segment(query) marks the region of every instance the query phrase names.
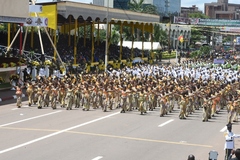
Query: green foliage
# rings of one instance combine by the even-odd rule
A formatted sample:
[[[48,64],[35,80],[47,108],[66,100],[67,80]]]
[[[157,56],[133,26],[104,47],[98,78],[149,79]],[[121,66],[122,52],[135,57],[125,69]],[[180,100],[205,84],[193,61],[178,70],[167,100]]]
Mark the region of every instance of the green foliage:
[[[197,51],[195,51],[191,52],[190,57],[192,58],[196,58],[200,57],[200,53],[198,49]]]
[[[191,31],[191,44],[194,46],[196,42],[204,40],[205,38],[200,31],[200,30],[192,28]]]
[[[168,44],[168,37],[166,32],[162,29],[160,25],[155,25],[154,28],[154,41],[156,42],[160,42],[160,45],[165,46]]]
[[[128,6],[131,11],[138,12],[142,12],[143,10],[143,4],[144,0],[140,0],[139,3],[137,0],[133,0],[129,2],[128,5]]]
[[[206,19],[210,17],[208,16],[206,16],[206,15],[199,12],[193,12],[195,13],[190,13],[187,15],[191,18],[197,18]]]
[[[155,15],[159,15],[159,13],[157,7],[154,5],[148,5],[143,8],[143,13],[154,14]]]
[[[200,49],[201,54],[208,54],[206,55],[210,54],[211,48],[208,46],[201,46]]]
[[[113,30],[112,29],[111,38],[111,44],[113,44],[117,45],[119,42],[120,36],[118,32],[119,31]]]
[[[129,2],[128,5],[128,6],[131,11],[145,13],[158,15],[159,14],[158,11],[157,7],[153,5],[149,4],[150,5],[144,5],[144,0],[139,0],[141,1],[135,0],[133,0]]]
[[[169,59],[176,58],[176,52],[175,51],[171,52],[171,54],[168,53],[168,51],[164,51],[166,52],[162,52],[162,59]]]
[[[89,38],[91,37],[91,25],[86,25],[86,37]],[[84,26],[80,26],[82,27],[79,27],[79,33],[80,37],[84,37]]]

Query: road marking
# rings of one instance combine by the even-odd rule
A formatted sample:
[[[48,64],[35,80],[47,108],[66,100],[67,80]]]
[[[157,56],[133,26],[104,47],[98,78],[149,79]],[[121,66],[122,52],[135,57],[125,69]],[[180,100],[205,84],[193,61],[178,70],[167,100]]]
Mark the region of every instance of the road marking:
[[[14,108],[10,110],[17,110],[23,108],[29,108],[29,106],[27,105],[25,105],[20,108]]]
[[[220,131],[221,132],[225,132],[227,130],[227,126],[223,127]]]
[[[10,125],[19,123],[34,119],[40,118],[46,116],[54,114],[61,112],[63,111],[61,110],[59,111],[53,112],[41,115],[29,118],[17,121],[8,123],[1,125],[0,126],[1,127],[9,126]]]
[[[95,157],[94,159],[91,160],[99,160],[103,158],[102,156],[97,156],[99,157]]]
[[[202,147],[207,148],[211,148],[214,146],[199,144],[194,144],[188,143],[185,141],[176,142],[172,141],[155,140],[153,139],[146,139],[134,137],[128,137],[113,135],[102,134],[94,133],[85,132],[71,131],[66,131],[66,133],[78,134],[83,135],[94,136],[105,137],[112,138],[116,139],[116,138],[120,139],[124,139],[136,141],[150,142],[159,143],[173,144],[180,145],[189,146]],[[50,132],[57,132],[61,130],[42,129],[32,128],[25,128],[7,127],[2,127],[1,129],[19,130],[32,131]]]
[[[20,144],[16,146],[2,150],[1,149],[0,154],[2,154],[6,152],[10,152],[9,151],[17,149],[21,147],[26,146],[33,143],[49,138],[53,136],[55,136],[62,133],[78,128],[92,123],[108,118],[114,116],[118,114],[120,114],[120,112],[116,112],[116,113],[111,114],[103,117],[92,120],[78,125],[62,130],[58,131],[59,132],[52,133],[48,135],[32,140],[25,143]]]
[[[174,121],[174,119],[170,119],[172,120],[169,120],[159,125],[158,127],[162,127],[167,124],[173,121]]]

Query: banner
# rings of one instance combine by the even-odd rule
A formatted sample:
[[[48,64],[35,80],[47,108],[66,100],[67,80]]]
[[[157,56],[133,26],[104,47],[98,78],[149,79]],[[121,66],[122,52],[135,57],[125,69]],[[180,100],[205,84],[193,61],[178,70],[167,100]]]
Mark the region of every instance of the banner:
[[[236,45],[240,45],[240,37],[236,37]]]
[[[48,18],[38,17],[28,17],[30,18],[26,18],[26,20],[24,24],[24,26],[29,26],[38,27],[36,26],[43,27],[48,27]]]
[[[26,18],[13,17],[1,16],[0,17],[0,22],[4,22],[15,23],[24,23]]]
[[[240,33],[240,27],[222,27],[221,26],[220,31],[229,32],[236,32]]]
[[[232,20],[216,19],[199,19],[198,25],[213,26],[236,26],[240,27],[240,20]]]
[[[198,24],[198,22],[199,18],[193,18],[179,17],[174,16],[174,23],[181,24],[189,24],[194,25]]]
[[[31,13],[32,12],[41,13],[42,11],[42,5],[29,5],[29,12]]]
[[[43,5],[42,8],[42,13],[34,14],[36,13],[31,13],[31,17],[37,17],[37,15],[40,17],[46,17],[48,20],[48,27],[53,29],[56,30],[57,28],[57,8],[56,4],[52,4],[50,5]]]

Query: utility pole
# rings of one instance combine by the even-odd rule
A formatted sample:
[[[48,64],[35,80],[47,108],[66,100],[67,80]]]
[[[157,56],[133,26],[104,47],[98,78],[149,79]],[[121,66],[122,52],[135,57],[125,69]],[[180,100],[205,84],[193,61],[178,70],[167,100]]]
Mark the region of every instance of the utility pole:
[[[171,16],[169,12],[169,8],[170,4],[169,0],[165,0],[165,15],[166,13],[168,17],[169,15],[169,23],[168,38],[168,53],[171,54],[170,50],[171,38],[170,33],[171,33],[170,29],[171,31]],[[169,64],[170,62],[170,57],[169,59]]]
[[[108,61],[108,45],[109,31],[109,21],[108,23],[109,19],[109,16],[108,18],[109,14],[109,0],[107,0],[107,6],[106,21],[106,37],[105,52],[105,73],[107,71]]]

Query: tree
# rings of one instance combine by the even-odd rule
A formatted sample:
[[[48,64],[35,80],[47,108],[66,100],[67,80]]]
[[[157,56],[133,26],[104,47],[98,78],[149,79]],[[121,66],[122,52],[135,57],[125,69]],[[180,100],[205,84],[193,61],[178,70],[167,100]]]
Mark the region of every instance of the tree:
[[[113,30],[111,34],[111,42],[110,40],[111,44],[113,44],[117,45],[119,42],[119,40],[120,36],[118,31],[114,30]]]
[[[159,15],[159,13],[156,6],[154,5],[146,5],[143,9],[143,13],[154,14],[155,15]]]
[[[162,28],[160,25],[155,25],[154,28],[154,40],[155,42],[159,42],[162,47],[167,45],[168,43],[168,38],[167,34]]]
[[[143,4],[144,0],[140,0],[138,3],[137,0],[131,0],[133,1],[129,1],[128,5],[130,10],[136,12],[142,12],[144,7]]]
[[[189,18],[198,18],[205,19],[210,18],[204,14],[203,14],[199,12],[194,12],[196,13],[190,13],[188,14]]]

